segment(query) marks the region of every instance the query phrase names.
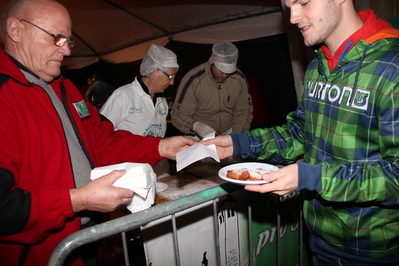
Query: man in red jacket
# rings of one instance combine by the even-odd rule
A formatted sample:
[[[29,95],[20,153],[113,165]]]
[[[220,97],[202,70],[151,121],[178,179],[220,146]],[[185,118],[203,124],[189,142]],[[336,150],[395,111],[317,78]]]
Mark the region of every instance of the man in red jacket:
[[[0,248],[0,265],[46,265],[48,259],[55,246],[68,235],[79,230],[81,225],[90,221],[92,212],[108,212],[130,202],[134,193],[128,189],[113,187],[113,183],[124,174],[124,171],[114,171],[90,183],[90,171],[95,167],[125,162],[139,162],[154,165],[165,158],[175,159],[175,153],[197,142],[182,136],[165,139],[149,136],[145,137],[134,135],[126,131],[114,131],[111,123],[103,117],[85,100],[71,81],[60,76],[60,68],[63,57],[70,54],[73,43],[71,37],[71,21],[67,11],[60,3],[50,0],[14,0],[9,5],[3,16],[1,26],[4,43],[0,50]],[[68,265],[84,265],[77,253],[69,256]]]

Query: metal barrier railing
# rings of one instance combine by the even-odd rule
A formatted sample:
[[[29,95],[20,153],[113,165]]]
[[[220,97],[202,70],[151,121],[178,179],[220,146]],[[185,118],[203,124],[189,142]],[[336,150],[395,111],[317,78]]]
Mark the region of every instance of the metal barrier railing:
[[[48,264],[50,266],[56,266],[63,265],[69,254],[75,249],[81,246],[116,234],[121,233],[167,216],[172,216],[173,221],[175,214],[190,208],[209,201],[214,200],[214,207],[215,205],[215,200],[221,197],[239,190],[243,188],[242,186],[230,183],[226,183],[219,186],[212,188],[175,200],[156,205],[148,209],[118,218],[81,230],[70,235],[60,242],[54,250],[49,259]],[[179,259],[177,238],[175,238],[176,265],[180,265]],[[174,232],[176,229],[174,226]]]
[[[217,201],[219,198],[240,190],[243,186],[230,183],[226,183],[221,185],[175,200],[162,203],[145,210],[118,218],[81,230],[70,235],[59,243],[49,258],[48,265],[53,266],[63,265],[69,254],[75,249],[83,245],[117,234],[121,233],[122,237],[124,253],[125,265],[129,266],[128,252],[126,243],[125,232],[138,227],[170,215],[172,219],[174,249],[176,261],[174,265],[181,266],[178,241],[175,214],[204,203],[213,201],[213,208],[215,228],[215,236],[219,234],[217,219],[218,212]],[[281,222],[280,211],[278,211],[276,217],[277,239],[276,262],[278,266],[281,265],[282,250],[280,240],[281,236]],[[299,237],[299,246],[298,250],[300,259],[298,265],[304,265],[304,244],[303,227],[302,218],[299,218],[299,228],[300,232]],[[253,249],[252,244],[252,226],[248,226],[248,236],[249,243],[248,248],[249,260],[247,265],[254,265]],[[249,225],[252,225],[252,211],[250,203],[248,206],[248,217]],[[217,265],[221,265],[221,261],[220,254],[216,253]],[[215,243],[217,250],[219,250],[219,244],[216,236]],[[277,210],[280,203],[280,197],[278,197]],[[251,198],[251,192],[248,192],[248,197]],[[302,217],[302,212],[300,209],[300,217]]]

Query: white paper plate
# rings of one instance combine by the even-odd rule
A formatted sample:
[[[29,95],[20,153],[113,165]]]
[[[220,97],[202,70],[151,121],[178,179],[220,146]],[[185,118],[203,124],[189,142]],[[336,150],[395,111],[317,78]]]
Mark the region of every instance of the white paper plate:
[[[232,164],[224,167],[220,169],[218,173],[219,177],[229,182],[230,182],[242,185],[260,184],[264,184],[268,183],[268,181],[262,180],[258,181],[244,180],[240,180],[229,178],[226,176],[228,170],[232,170],[246,168],[250,170],[254,170],[258,168],[262,168],[262,169],[274,171],[278,170],[280,169],[276,166],[270,164],[262,163],[248,162],[250,163],[242,163]]]
[[[164,191],[168,188],[168,185],[166,183],[160,182],[157,181],[156,183],[155,181],[156,193]]]

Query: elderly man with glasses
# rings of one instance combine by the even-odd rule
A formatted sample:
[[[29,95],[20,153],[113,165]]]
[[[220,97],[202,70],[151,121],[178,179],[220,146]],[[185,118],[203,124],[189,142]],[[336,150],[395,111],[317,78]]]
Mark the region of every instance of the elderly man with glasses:
[[[174,79],[178,69],[177,56],[170,50],[164,47],[152,44],[149,50],[140,65],[140,76],[135,77],[134,81],[119,88],[110,96],[105,104],[99,112],[106,117],[114,124],[115,130],[126,130],[139,135],[150,135],[158,137],[164,137],[166,133],[166,119],[168,112],[168,104],[164,96],[164,92],[169,86],[174,84]]]
[[[114,182],[124,174],[125,170],[116,170],[90,182],[90,172],[95,167],[126,162],[148,163],[154,165],[166,158],[175,159],[176,152],[197,142],[181,136],[163,139],[159,137],[134,135],[126,131],[115,131],[112,123],[100,115],[83,97],[71,81],[60,75],[60,67],[64,56],[69,56],[73,44],[70,18],[67,10],[60,3],[50,0],[13,0],[8,6],[2,18],[1,26],[4,45],[0,43],[0,243],[0,264],[9,266],[18,265],[46,265],[51,253],[60,241],[89,222],[95,213],[109,212],[132,201],[133,190],[112,186]],[[69,256],[67,265],[85,265],[77,250]]]

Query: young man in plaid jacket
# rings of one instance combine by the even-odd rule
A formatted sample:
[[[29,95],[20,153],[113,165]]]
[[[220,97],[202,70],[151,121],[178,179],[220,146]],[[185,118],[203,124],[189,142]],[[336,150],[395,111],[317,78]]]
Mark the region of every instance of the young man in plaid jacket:
[[[262,178],[271,182],[264,185],[248,185],[245,189],[263,193],[270,192],[283,195],[300,190],[304,196],[304,217],[311,233],[310,243],[313,253],[314,265],[399,265],[399,94],[399,31],[392,28],[390,24],[378,18],[372,10],[357,12],[352,0],[285,0],[286,4],[291,10],[291,23],[296,24],[300,30],[307,46],[315,47],[317,56],[309,65],[305,74],[302,95],[296,111],[289,114],[283,126],[237,133],[208,140],[204,144],[216,144],[220,158],[241,154],[247,158],[267,159],[273,162],[293,162],[300,157],[304,160],[289,165],[275,172],[267,174]]]

